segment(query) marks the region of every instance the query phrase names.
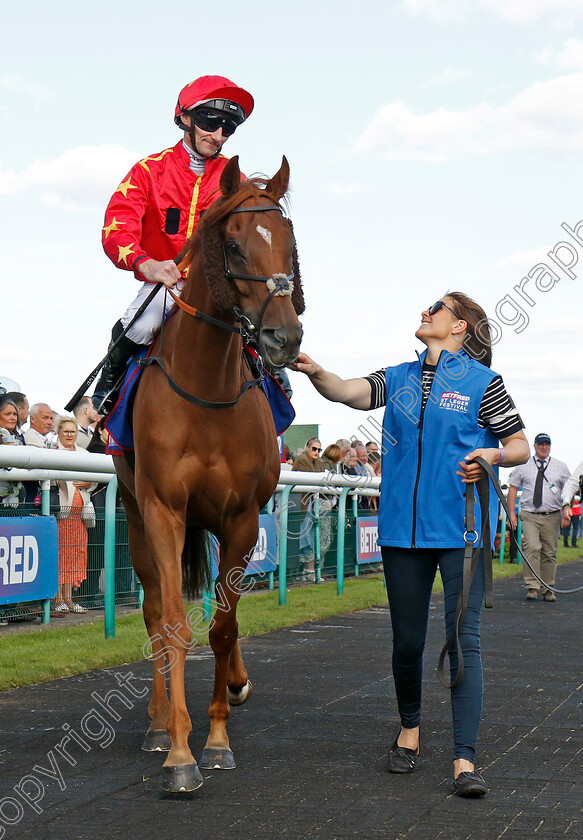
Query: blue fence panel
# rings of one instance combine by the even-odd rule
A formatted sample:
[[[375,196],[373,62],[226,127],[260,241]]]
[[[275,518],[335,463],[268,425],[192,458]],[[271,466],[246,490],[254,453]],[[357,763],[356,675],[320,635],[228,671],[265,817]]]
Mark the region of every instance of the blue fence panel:
[[[0,605],[41,600],[53,597],[56,593],[58,582],[58,542],[57,523],[55,517],[6,517],[0,519]]]

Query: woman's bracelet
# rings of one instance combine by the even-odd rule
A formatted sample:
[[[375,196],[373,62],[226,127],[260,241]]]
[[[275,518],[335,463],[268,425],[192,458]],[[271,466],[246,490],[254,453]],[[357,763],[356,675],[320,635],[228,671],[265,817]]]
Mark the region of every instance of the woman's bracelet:
[[[499,451],[499,458],[498,465],[500,465],[503,461],[505,457],[505,452],[504,448],[501,448],[497,451]]]

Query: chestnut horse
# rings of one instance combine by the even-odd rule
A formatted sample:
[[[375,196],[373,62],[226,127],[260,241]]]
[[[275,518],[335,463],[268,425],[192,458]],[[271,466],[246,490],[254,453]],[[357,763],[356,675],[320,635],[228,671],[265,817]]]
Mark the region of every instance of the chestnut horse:
[[[274,492],[279,474],[277,439],[270,408],[242,354],[243,341],[251,337],[267,365],[275,369],[294,361],[298,354],[303,331],[297,317],[304,309],[293,230],[279,203],[288,188],[289,166],[284,156],[279,172],[270,180],[242,181],[236,156],[227,163],[220,181],[221,196],[207,209],[181,266],[191,264],[178,309],[165,326],[142,375],[133,408],[135,470],[124,457],[114,457],[127,517],[132,562],[144,589],[143,613],[150,639],[154,669],[153,690],[149,708],[151,723],[142,749],[169,750],[164,766],[163,790],[175,793],[197,789],[204,781],[187,742],[192,727],[185,700],[184,666],[192,635],[182,598],[183,579],[191,594],[209,580],[208,531],[217,536],[220,544],[220,562],[217,583],[221,602],[208,635],[215,658],[215,683],[209,708],[210,730],[200,763],[201,768],[231,768],[235,765],[227,734],[230,706],[246,701],[251,688],[238,643],[237,607],[241,581],[258,536],[258,514]],[[166,672],[169,677],[169,699],[166,690]]]

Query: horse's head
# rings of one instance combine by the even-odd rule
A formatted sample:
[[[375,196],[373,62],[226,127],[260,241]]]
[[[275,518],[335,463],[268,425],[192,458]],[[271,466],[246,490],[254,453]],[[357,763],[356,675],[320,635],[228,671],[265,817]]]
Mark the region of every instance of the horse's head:
[[[297,358],[302,337],[302,327],[297,317],[305,308],[300,278],[295,239],[290,220],[285,217],[279,202],[288,189],[289,166],[285,156],[278,174],[266,181],[242,181],[237,157],[233,157],[224,168],[220,183],[222,198],[213,204],[203,219],[200,229],[203,245],[205,274],[218,309],[234,308],[257,342],[262,356],[268,367],[280,368]]]

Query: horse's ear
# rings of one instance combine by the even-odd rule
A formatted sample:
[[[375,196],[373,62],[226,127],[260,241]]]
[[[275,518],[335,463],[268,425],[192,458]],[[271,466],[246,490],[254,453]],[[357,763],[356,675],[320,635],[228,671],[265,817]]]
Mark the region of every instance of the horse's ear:
[[[228,197],[232,196],[239,188],[241,181],[241,175],[238,160],[238,155],[236,155],[230,159],[223,170],[220,180],[220,188],[223,196]]]
[[[282,164],[279,170],[267,183],[265,188],[267,192],[273,195],[276,201],[279,201],[283,195],[287,192],[289,184],[290,167],[285,154],[282,158]]]

